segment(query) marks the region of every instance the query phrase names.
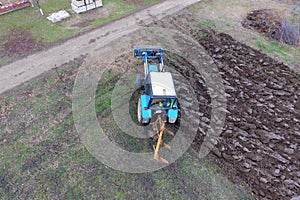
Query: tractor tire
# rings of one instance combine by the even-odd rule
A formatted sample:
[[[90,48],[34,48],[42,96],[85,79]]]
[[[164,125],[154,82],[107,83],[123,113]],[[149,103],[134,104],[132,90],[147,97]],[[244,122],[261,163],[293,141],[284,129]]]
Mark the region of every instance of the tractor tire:
[[[138,122],[142,124],[142,107],[140,98],[139,97],[137,108],[137,116]]]
[[[137,75],[136,78],[136,88],[137,90],[142,88],[143,82],[143,81],[140,75]]]

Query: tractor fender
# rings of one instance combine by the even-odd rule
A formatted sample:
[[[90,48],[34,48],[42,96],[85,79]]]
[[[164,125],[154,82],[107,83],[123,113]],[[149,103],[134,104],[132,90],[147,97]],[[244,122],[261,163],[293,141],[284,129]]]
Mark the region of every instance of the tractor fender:
[[[167,113],[168,121],[170,123],[175,123],[176,119],[177,121],[178,113],[178,109],[169,109]]]
[[[147,108],[148,105],[150,100],[150,96],[146,94],[142,94],[140,98],[141,98],[142,115],[142,118],[145,119],[151,119],[152,115],[152,113],[151,109],[144,109]]]

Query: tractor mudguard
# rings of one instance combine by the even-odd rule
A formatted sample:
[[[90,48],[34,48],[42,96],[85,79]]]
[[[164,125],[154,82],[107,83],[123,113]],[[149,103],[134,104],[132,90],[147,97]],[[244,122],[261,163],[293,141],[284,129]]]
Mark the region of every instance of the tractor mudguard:
[[[176,119],[177,121],[178,115],[178,107],[176,102],[172,107],[172,108],[168,110],[167,115],[169,124],[170,123],[175,123]]]
[[[142,113],[142,118],[145,119],[151,119],[152,116],[151,109],[145,109],[143,108],[147,108],[150,100],[150,96],[146,94],[142,94],[144,95],[141,95],[141,99]]]
[[[168,118],[168,122],[171,123],[175,123],[176,119],[177,121],[178,113],[178,109],[169,109],[167,114]]]

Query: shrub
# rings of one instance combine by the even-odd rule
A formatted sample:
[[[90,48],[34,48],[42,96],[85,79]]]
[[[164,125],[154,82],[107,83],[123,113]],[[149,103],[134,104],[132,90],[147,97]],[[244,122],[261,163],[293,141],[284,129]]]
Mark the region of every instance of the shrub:
[[[280,40],[290,45],[298,45],[298,41],[300,37],[300,28],[298,24],[293,24],[289,22],[285,21],[284,20],[281,24],[280,31]]]

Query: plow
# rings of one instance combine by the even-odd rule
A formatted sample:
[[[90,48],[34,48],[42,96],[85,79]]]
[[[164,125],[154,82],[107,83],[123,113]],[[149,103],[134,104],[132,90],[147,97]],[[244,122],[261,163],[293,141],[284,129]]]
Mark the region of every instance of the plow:
[[[159,149],[162,147],[164,147],[170,150],[171,150],[171,147],[167,144],[163,142],[163,137],[165,133],[170,134],[168,135],[174,136],[174,133],[167,129],[165,125],[165,122],[167,122],[163,120],[160,115],[159,115],[155,122],[152,123],[154,128],[152,129],[157,133],[158,137],[157,139],[157,143],[154,147],[154,155],[153,159],[159,162],[167,164],[169,163],[167,160],[159,156]]]
[[[163,138],[164,134],[168,134],[174,136],[173,132],[172,132],[166,128],[166,123],[174,124],[178,120],[179,108],[173,78],[171,73],[166,71],[163,59],[164,50],[160,47],[154,46],[134,46],[134,57],[141,57],[143,61],[144,72],[143,76],[139,75],[136,76],[136,89],[141,91],[142,94],[139,97],[137,105],[137,116],[138,122],[142,125],[148,125],[152,119],[153,130],[157,133],[157,143],[154,147],[154,160],[167,164],[167,160],[159,156],[159,151],[161,147],[172,149],[169,145],[163,142]],[[154,116],[158,116],[156,120],[153,119]]]

